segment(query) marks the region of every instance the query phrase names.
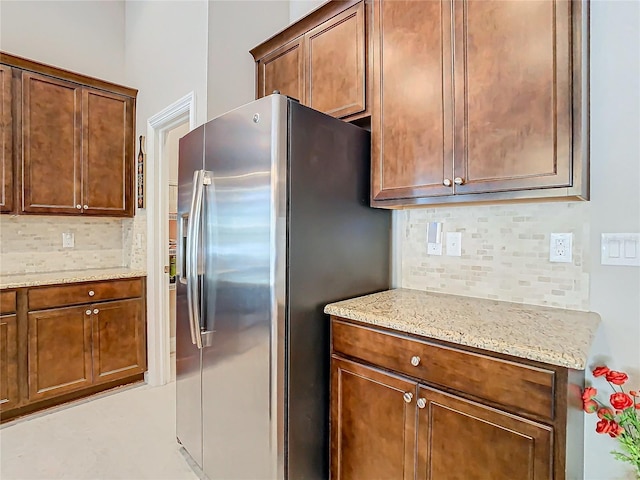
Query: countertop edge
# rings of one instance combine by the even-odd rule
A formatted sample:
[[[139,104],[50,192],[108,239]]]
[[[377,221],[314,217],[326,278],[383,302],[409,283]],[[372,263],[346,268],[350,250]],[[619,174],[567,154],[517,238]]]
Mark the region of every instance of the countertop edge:
[[[110,272],[100,271],[92,273],[89,270],[85,275],[78,272],[69,272],[70,276],[66,276],[64,272],[51,273],[52,277],[42,279],[35,278],[31,280],[11,281],[0,278],[0,289],[4,290],[9,289],[41,286],[63,284],[78,283],[90,281],[95,281],[121,279],[131,278],[146,277],[148,273],[144,270],[133,270],[129,271],[118,271]],[[60,274],[59,278],[52,276]]]

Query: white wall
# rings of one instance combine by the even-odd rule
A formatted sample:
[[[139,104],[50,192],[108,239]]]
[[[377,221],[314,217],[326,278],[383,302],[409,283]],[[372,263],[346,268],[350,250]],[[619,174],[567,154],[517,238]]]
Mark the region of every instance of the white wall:
[[[215,0],[209,2],[208,48],[208,106],[207,119],[213,118],[255,99],[255,62],[248,51],[288,25],[289,17],[289,2],[285,0],[274,0],[262,1],[258,0],[242,1]]]
[[[328,0],[291,0],[289,3],[289,20],[291,24],[296,21],[327,1]]]
[[[89,1],[53,1],[1,0],[0,5],[0,49],[6,52],[116,83],[125,83],[124,42],[125,2],[121,0]]]
[[[600,333],[592,349],[593,358],[589,362],[590,367],[604,361],[613,368],[627,371],[631,377],[629,388],[640,389],[640,267],[601,266],[599,256],[600,234],[608,232],[640,232],[640,143],[638,136],[640,129],[640,3],[632,1],[593,1],[591,5],[591,233],[591,309],[603,316]],[[616,478],[634,478],[629,468],[614,459],[609,453],[618,443],[606,435],[597,435],[594,430],[597,419],[590,415],[585,420],[585,479],[590,480]],[[596,386],[602,387],[602,398],[606,400],[610,392],[607,383],[597,381]]]

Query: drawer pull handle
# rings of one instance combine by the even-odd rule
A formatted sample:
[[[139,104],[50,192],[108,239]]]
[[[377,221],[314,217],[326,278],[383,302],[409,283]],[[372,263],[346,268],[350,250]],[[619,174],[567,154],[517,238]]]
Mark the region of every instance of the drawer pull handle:
[[[93,296],[95,295],[95,292],[92,290],[91,289],[88,293],[88,295],[92,297]]]
[[[85,311],[86,315],[91,315],[91,310],[89,309]]]
[[[409,392],[405,392],[403,396],[403,398],[406,403],[410,403],[413,397],[413,394]]]
[[[419,365],[421,360],[419,356],[413,356],[411,359],[411,365],[416,366],[418,366]]]
[[[426,404],[426,400],[424,398],[420,398],[417,400],[417,404],[418,408],[422,409],[425,408]]]
[[[97,308],[93,310],[94,315],[95,314],[98,314],[99,312],[99,308],[98,310]]]

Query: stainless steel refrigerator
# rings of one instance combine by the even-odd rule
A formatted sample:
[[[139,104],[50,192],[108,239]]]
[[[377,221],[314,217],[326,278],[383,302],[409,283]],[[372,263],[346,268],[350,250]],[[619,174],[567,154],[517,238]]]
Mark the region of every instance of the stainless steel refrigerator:
[[[389,285],[390,212],[369,207],[370,132],[305,107],[282,95],[269,95],[214,119],[180,139],[179,148],[177,295],[176,369],[177,375],[177,438],[209,479],[328,479],[329,379],[329,322],[322,309],[326,303],[386,289]]]

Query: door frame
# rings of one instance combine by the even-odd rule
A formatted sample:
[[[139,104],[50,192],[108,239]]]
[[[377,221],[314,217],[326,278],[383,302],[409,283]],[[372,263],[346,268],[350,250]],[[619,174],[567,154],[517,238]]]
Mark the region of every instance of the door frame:
[[[196,127],[196,105],[195,92],[192,91],[148,119],[147,124],[146,212],[147,218],[147,339],[148,370],[145,375],[147,383],[152,386],[165,385],[170,379],[170,339],[168,273],[164,273],[164,266],[168,264],[169,247],[168,240],[168,165],[163,160],[163,146],[167,133],[174,128],[188,121],[190,131]]]

